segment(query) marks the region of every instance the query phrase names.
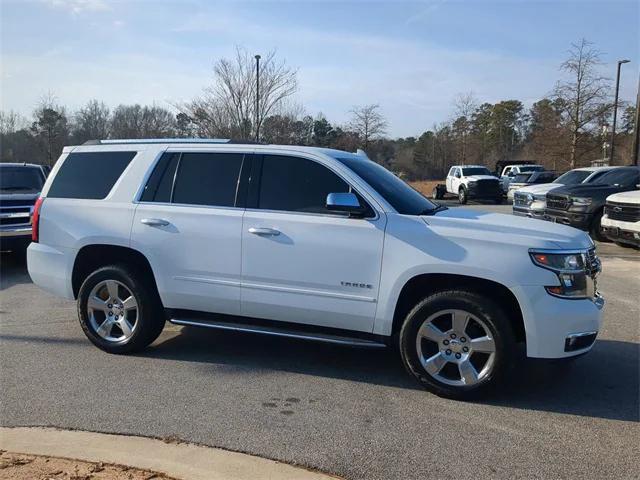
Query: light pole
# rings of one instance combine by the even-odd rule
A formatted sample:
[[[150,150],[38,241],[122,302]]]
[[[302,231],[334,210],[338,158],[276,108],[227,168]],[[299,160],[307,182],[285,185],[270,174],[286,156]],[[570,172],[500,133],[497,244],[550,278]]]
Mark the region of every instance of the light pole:
[[[617,61],[617,71],[616,84],[614,106],[612,128],[610,144],[611,144],[610,155],[610,165],[612,165],[614,160],[615,141],[616,125],[618,105],[619,85],[620,81],[620,77],[621,65],[625,63],[629,63],[631,60],[625,59]]]
[[[260,94],[259,87],[260,63],[261,55],[255,55],[256,63],[256,87],[255,110],[255,118],[256,128],[255,141],[259,143],[259,98]]]
[[[636,108],[634,128],[634,142],[632,158],[632,164],[640,165],[639,159],[640,137],[640,76],[639,78],[637,95],[636,104]]]

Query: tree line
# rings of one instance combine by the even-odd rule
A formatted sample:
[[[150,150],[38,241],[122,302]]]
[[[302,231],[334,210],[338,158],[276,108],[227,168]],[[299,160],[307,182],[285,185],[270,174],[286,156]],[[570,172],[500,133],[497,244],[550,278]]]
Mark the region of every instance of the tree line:
[[[29,120],[13,112],[0,112],[0,160],[6,162],[26,162],[54,164],[64,145],[81,144],[88,140],[114,138],[230,138],[238,141],[255,140],[266,143],[308,145],[352,151],[362,147],[371,158],[410,180],[443,178],[451,164],[482,164],[492,168],[496,161],[509,159],[534,160],[557,172],[589,164],[608,155],[606,128],[612,112],[611,81],[599,74],[602,55],[586,39],[571,46],[567,59],[560,67],[563,77],[547,95],[528,108],[516,98],[492,103],[480,103],[472,92],[460,94],[453,101],[451,118],[433,126],[418,137],[390,139],[387,135],[388,124],[378,104],[355,106],[348,112],[350,120],[342,125],[331,123],[322,113],[312,116],[291,100],[298,89],[297,72],[271,52],[261,59],[259,81],[256,82],[255,58],[239,47],[234,57],[215,62],[213,82],[191,101],[166,107],[155,105],[120,105],[112,109],[95,98],[71,112],[50,94],[43,97]],[[634,105],[622,105],[623,110],[616,140],[614,164],[630,164],[635,110]]]

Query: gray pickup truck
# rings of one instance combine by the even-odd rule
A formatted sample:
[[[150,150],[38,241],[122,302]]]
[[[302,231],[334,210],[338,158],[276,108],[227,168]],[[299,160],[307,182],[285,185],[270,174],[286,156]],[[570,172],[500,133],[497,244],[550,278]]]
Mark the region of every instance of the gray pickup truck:
[[[21,163],[0,163],[0,250],[17,250],[24,251],[31,240],[31,217],[34,205],[40,193],[46,177],[46,171],[41,165]]]

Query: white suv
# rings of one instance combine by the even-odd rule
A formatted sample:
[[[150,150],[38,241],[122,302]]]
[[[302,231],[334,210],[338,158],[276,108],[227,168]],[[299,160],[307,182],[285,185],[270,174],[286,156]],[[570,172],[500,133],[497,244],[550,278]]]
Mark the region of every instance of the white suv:
[[[144,348],[156,339],[166,323],[252,332],[366,347],[397,346],[407,369],[428,389],[445,397],[467,397],[497,383],[514,363],[518,343],[525,343],[528,357],[556,358],[576,356],[591,349],[601,324],[603,302],[594,285],[600,266],[589,235],[570,227],[518,217],[438,206],[364,155],[311,147],[230,144],[222,141],[104,141],[65,149],[45,184],[34,213],[34,240],[28,250],[28,270],[35,284],[60,296],[77,300],[80,323],[89,340],[108,353],[126,353]]]

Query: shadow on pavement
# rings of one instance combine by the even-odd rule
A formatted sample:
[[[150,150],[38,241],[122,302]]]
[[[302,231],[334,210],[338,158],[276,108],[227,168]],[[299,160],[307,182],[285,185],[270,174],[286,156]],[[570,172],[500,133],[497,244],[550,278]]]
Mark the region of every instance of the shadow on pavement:
[[[600,339],[589,355],[566,361],[524,360],[505,388],[478,403],[530,410],[537,410],[617,420],[639,421],[640,344]],[[277,370],[410,389],[421,389],[403,368],[397,355],[392,349],[377,350],[359,349],[240,333],[214,331],[194,328],[184,328],[178,335],[157,343],[141,355],[179,361],[224,364],[238,370]]]
[[[26,260],[26,252],[2,252],[0,255],[0,290],[6,289],[18,284],[32,283],[27,271]]]

